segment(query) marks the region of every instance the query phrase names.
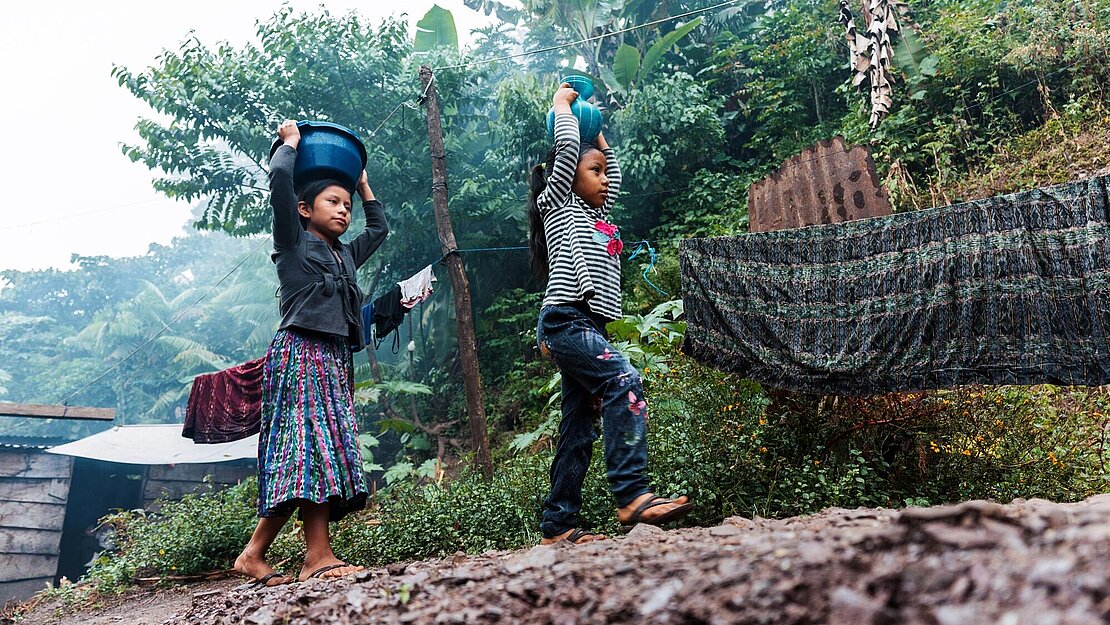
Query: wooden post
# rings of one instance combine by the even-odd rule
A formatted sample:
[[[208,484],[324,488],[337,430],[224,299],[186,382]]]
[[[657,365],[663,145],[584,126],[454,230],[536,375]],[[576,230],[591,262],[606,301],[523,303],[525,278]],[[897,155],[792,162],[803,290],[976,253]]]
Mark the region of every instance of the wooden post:
[[[477,461],[487,479],[492,477],[492,467],[484,409],[469,287],[454,235],[448,205],[446,163],[440,107],[431,69],[426,65],[421,67],[419,73],[426,95],[424,100],[427,110],[429,142],[432,159],[433,182],[432,187],[435,219],[441,245],[452,284],[457,321],[459,351],[463,374],[471,443]]]

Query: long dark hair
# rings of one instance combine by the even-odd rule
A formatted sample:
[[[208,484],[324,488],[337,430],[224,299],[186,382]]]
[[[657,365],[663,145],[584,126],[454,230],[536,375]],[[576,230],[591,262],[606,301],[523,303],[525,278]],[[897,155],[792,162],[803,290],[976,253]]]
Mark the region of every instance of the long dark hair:
[[[542,217],[537,203],[537,199],[547,186],[547,178],[554,166],[556,151],[553,147],[547,155],[544,163],[534,166],[531,171],[528,211],[530,230],[529,234],[530,266],[535,276],[541,281],[546,282],[549,271],[548,249]]]
[[[544,163],[533,167],[531,171],[528,211],[530,230],[529,236],[530,264],[532,271],[539,280],[546,281],[549,273],[548,248],[541,215],[537,203],[537,199],[547,186],[547,179],[553,170],[556,157],[556,148],[552,148],[547,155]],[[601,151],[594,143],[580,145],[577,161],[581,161],[583,156],[592,151]]]

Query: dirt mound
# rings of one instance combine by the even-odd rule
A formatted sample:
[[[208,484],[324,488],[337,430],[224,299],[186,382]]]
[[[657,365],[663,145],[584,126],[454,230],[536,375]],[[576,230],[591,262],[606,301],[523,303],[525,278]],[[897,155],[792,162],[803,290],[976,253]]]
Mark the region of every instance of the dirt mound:
[[[1110,623],[1110,494],[1071,505],[1040,500],[1018,501],[1006,506],[982,501],[923,509],[831,509],[814,516],[777,520],[733,518],[716,527],[667,532],[641,525],[625,537],[581,546],[537,547],[526,551],[489,553],[373,569],[337,582],[320,581],[251,592],[202,592],[188,609],[165,622],[190,624],[457,623],[826,623],[841,625],[1000,623],[1050,625]]]

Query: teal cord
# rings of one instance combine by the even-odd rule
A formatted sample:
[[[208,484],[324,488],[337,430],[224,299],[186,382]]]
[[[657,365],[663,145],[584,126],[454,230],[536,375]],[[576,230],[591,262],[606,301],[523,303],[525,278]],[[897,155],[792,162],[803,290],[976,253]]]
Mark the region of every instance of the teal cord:
[[[635,251],[630,255],[629,260],[633,260],[642,252],[646,251],[649,257],[649,263],[642,273],[642,277],[647,284],[661,294],[665,296],[670,296],[667,292],[663,290],[653,283],[647,275],[653,269],[657,259],[657,254],[655,250],[647,240],[642,240]]]

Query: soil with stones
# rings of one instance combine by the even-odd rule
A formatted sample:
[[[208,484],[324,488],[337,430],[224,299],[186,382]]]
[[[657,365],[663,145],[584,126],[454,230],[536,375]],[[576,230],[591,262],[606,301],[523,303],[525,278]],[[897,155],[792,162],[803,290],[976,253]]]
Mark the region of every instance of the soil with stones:
[[[828,510],[817,515],[779,520],[729,518],[721,526],[671,531],[640,525],[625,537],[578,546],[570,544],[401,564],[372,569],[337,581],[319,580],[249,592],[229,589],[230,584],[180,589],[177,603],[168,603],[163,623],[289,625],[365,623],[711,623],[871,625],[957,625],[962,624],[1051,625],[1110,624],[1110,497],[1109,493],[1071,504],[1018,500],[1008,505],[979,501],[933,508]],[[155,621],[130,619],[118,611],[110,622],[136,625]],[[85,613],[68,622],[89,624],[93,617]]]

